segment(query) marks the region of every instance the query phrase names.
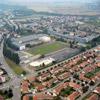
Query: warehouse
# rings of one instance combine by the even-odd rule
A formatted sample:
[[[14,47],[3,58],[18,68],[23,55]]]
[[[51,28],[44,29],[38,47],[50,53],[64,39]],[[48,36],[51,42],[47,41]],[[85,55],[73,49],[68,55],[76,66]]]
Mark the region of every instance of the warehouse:
[[[16,50],[20,50],[20,51],[25,49],[25,45],[23,44],[18,43],[16,42],[12,42],[13,48]]]
[[[17,38],[12,38],[11,41],[14,48],[14,49],[19,50],[24,50],[26,47],[26,45],[30,45],[34,46],[38,45],[42,43],[50,42],[51,40],[51,39],[48,35],[42,34],[33,34],[35,35],[30,35]]]

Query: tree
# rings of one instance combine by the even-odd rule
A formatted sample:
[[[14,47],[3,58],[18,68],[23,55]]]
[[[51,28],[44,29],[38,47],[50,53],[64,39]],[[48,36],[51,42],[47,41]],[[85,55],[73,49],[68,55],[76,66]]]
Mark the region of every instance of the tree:
[[[13,97],[13,93],[12,89],[9,89],[8,92],[8,97],[11,98]]]
[[[90,86],[86,86],[82,88],[83,92],[84,93],[88,91],[89,87]]]
[[[79,75],[78,74],[74,74],[73,76],[75,79],[79,79]]]
[[[61,100],[60,96],[56,96],[56,98],[55,96],[53,100]]]
[[[5,43],[4,41],[3,51],[3,55],[13,61],[17,64],[21,63],[20,62],[20,59],[18,53],[16,53],[7,47],[7,43],[6,45],[7,39]]]
[[[5,95],[9,93],[8,92],[6,89],[4,92]]]
[[[81,47],[80,50],[82,52],[84,52],[86,50],[85,47]]]
[[[58,62],[54,61],[51,63],[55,64]]]
[[[43,54],[42,53],[41,58],[44,58],[46,56]]]
[[[92,80],[89,84],[90,86],[91,84],[91,86],[95,84],[94,80],[93,82]]]
[[[18,53],[14,53],[12,59],[13,57],[13,61],[17,64],[21,63],[20,62],[20,59]]]
[[[13,97],[13,93],[11,92],[9,92],[8,95],[9,98],[12,98]]]
[[[24,71],[21,73],[24,75],[26,75],[26,72]]]

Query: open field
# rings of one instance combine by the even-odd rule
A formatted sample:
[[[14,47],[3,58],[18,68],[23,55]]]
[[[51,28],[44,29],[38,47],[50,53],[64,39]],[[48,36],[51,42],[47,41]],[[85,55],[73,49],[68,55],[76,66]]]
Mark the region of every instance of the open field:
[[[45,44],[41,44],[43,45],[37,46],[32,48],[27,51],[28,52],[34,55],[39,54],[43,55],[46,54],[57,51],[58,50],[62,49],[68,46],[67,45],[67,44],[63,42],[57,41],[56,42]]]
[[[21,66],[17,65],[13,62],[7,58],[5,58],[6,61],[10,68],[18,75],[20,75],[24,73],[25,72],[23,68]]]

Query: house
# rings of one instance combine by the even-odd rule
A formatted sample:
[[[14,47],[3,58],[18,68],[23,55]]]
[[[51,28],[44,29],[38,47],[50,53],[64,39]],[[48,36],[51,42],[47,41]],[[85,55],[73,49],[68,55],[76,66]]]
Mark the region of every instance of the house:
[[[80,68],[77,66],[75,66],[71,68],[70,71],[71,72],[76,72],[80,71]]]
[[[49,94],[43,93],[38,93],[33,96],[33,100],[53,100],[53,96]]]
[[[100,56],[97,56],[95,59],[96,62],[100,62]]]
[[[4,100],[4,99],[0,94],[0,100]]]
[[[80,85],[73,82],[69,82],[69,86],[75,89],[76,90],[82,89],[81,88],[81,86]]]
[[[50,69],[51,74],[57,74],[64,71],[65,70],[61,67],[57,67],[55,68],[51,70]]]
[[[83,69],[83,70],[85,74],[94,70],[95,69],[94,66],[88,66]]]
[[[92,92],[99,94],[100,94],[100,87],[96,87],[96,89]]]
[[[76,91],[74,92],[67,97],[67,100],[76,100],[80,95],[80,93]]]
[[[97,72],[95,76],[90,79],[95,82],[99,80],[100,80],[100,73],[98,71],[98,74]]]
[[[84,76],[86,75],[82,73],[79,75],[79,79],[85,81],[90,82],[90,79],[89,79]]]
[[[4,72],[1,68],[0,70],[0,74],[1,76]]]
[[[36,87],[37,91],[42,91],[46,89],[46,87],[44,85],[40,84],[37,86]]]
[[[81,63],[80,66],[82,68],[83,68],[89,64],[87,61],[85,61]]]
[[[99,63],[98,61],[97,66],[100,67],[100,62]]]
[[[0,83],[2,83],[6,82],[6,77],[2,76],[0,76]]]
[[[47,78],[51,77],[50,73],[45,73],[41,74],[38,78],[37,76],[37,80],[42,81],[46,80]]]
[[[30,100],[28,95],[24,95],[22,100]],[[0,100],[1,100],[1,99],[0,98]]]
[[[99,98],[97,94],[93,94],[88,98],[85,100],[99,100]]]
[[[57,76],[59,80],[62,80],[67,78],[71,75],[70,74],[69,72],[66,72],[62,73],[62,74]]]
[[[58,81],[58,79],[57,78],[53,78],[47,81],[42,83],[43,85],[47,87],[51,87],[53,83],[57,83]]]
[[[28,77],[27,80],[31,83],[35,81],[36,79],[36,77],[32,76]]]
[[[29,82],[27,80],[23,80],[21,83],[21,92],[24,93],[28,93],[29,91]]]
[[[61,91],[61,90],[67,87],[68,86],[68,82],[64,83],[62,83],[55,87],[53,91],[53,94],[54,92],[57,96]]]

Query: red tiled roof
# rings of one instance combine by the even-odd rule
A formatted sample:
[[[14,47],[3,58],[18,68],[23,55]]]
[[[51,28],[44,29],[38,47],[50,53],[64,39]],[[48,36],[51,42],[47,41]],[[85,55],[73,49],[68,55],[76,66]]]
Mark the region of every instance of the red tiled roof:
[[[79,65],[84,68],[87,64],[88,66],[88,62],[86,61],[83,62]]]
[[[21,91],[24,93],[28,93],[29,88],[29,84],[27,80],[25,80],[21,82]]]
[[[100,87],[96,87],[96,88],[93,92],[100,94]]]
[[[75,89],[80,89],[82,87],[80,85],[73,82],[69,82],[69,86],[74,88]]]
[[[28,95],[24,95],[26,96],[23,96],[23,100],[29,100],[29,96]],[[1,99],[0,98],[0,100],[1,100]]]
[[[28,79],[30,83],[35,81],[36,78],[33,76],[31,76],[26,79]]]
[[[66,72],[58,76],[59,79],[64,79],[69,77],[70,75],[70,73],[68,72]]]
[[[80,93],[75,91],[76,92],[74,92],[67,97],[68,100],[76,100],[77,97],[80,96]]]
[[[90,79],[86,78],[82,72],[79,76],[80,81],[81,80],[90,81]]]
[[[94,94],[90,96],[87,100],[98,100],[99,99],[97,94]]]
[[[58,86],[54,88],[54,92],[57,94],[58,94],[62,91],[61,90],[68,86],[68,82],[64,83],[62,83],[58,85]]]
[[[60,71],[61,71],[65,70],[61,67],[56,67],[58,68],[55,68],[50,71],[52,74],[56,74]]]
[[[100,80],[100,73],[98,71],[98,74],[97,72],[95,76],[91,78],[91,80],[96,81]]]
[[[45,86],[41,84],[37,86],[36,89],[40,91],[45,89]]]
[[[39,93],[33,96],[33,100],[53,100],[53,96],[51,95],[46,94],[42,93]]]
[[[87,73],[93,71],[95,68],[93,66],[90,66],[86,67],[83,69],[85,73]]]
[[[46,79],[48,77],[50,77],[50,73],[44,73],[38,77],[36,78],[41,81],[42,81]]]
[[[0,100],[4,100],[4,99],[0,94]]]
[[[54,78],[50,79],[50,80],[43,83],[43,85],[48,86],[46,87],[50,87],[52,84],[53,83],[58,82],[58,79],[57,78]]]
[[[98,67],[100,67],[100,62],[97,63]]]
[[[79,71],[81,69],[77,66],[75,66],[69,70],[72,72]]]

